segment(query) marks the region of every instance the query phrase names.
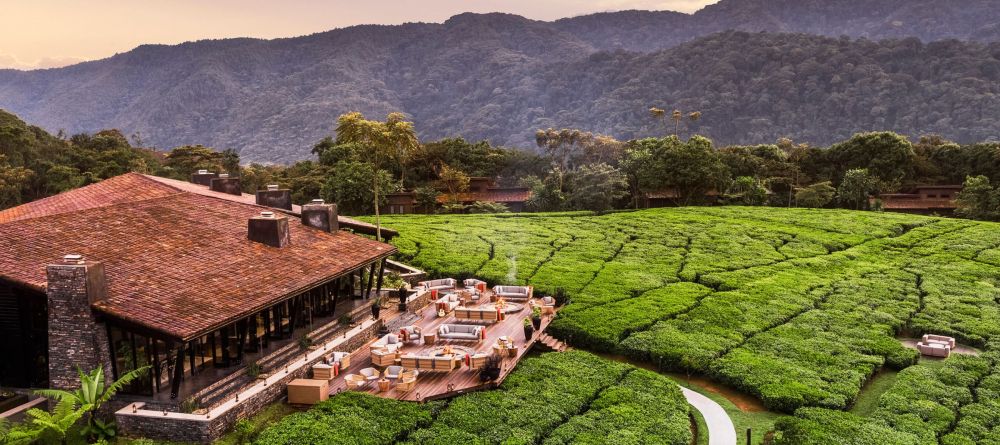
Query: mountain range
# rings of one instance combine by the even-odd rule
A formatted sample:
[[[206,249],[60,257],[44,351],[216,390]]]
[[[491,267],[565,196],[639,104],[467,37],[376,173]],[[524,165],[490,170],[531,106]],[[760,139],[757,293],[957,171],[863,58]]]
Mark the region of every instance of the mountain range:
[[[31,71],[0,70],[0,106],[51,131],[82,132],[115,127],[160,148],[196,143],[239,150],[244,160],[282,163],[307,157],[314,142],[331,133],[337,115],[354,109],[376,118],[395,110],[409,114],[423,139],[457,136],[509,146],[532,147],[536,128],[575,127],[625,139],[673,132],[673,124],[650,118],[649,107],[702,112],[702,119],[682,125],[682,134],[702,133],[721,144],[774,142],[778,137],[825,145],[859,131],[888,129],[914,136],[932,132],[964,143],[1000,138],[1000,0],[724,0],[692,14],[642,11],[603,13],[544,22],[507,14],[460,14],[442,23],[414,23],[392,26],[361,25],[295,38],[267,40],[244,38],[191,42],[178,45],[144,45],[116,56],[62,68]]]

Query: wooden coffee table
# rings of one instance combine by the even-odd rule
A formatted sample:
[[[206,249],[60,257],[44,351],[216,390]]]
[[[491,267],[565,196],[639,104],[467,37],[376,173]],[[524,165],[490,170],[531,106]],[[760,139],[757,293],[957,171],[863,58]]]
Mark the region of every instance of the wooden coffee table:
[[[388,391],[390,384],[390,380],[386,379],[384,377],[377,381],[379,390],[380,392],[384,392]]]

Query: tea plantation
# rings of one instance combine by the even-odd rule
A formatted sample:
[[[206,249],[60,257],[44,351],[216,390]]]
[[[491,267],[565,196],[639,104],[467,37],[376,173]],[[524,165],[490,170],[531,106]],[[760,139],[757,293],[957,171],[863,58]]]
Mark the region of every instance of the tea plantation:
[[[688,406],[679,389],[672,381],[653,372],[602,359],[584,352],[550,353],[523,361],[498,390],[472,393],[451,400],[420,405],[351,392],[343,393],[304,412],[291,415],[263,431],[255,441],[256,445],[283,445],[349,443],[371,445],[401,443],[415,445],[454,444],[606,444],[636,445],[641,444],[686,445],[692,442]]]
[[[967,431],[988,430],[1000,421],[996,403],[958,394],[976,394],[982,384],[993,380],[990,340],[1000,336],[1000,224],[883,213],[830,210],[718,207],[658,209],[602,215],[570,214],[390,216],[383,223],[402,232],[396,243],[403,259],[438,276],[481,277],[492,283],[531,283],[539,292],[556,294],[569,302],[549,330],[576,347],[623,354],[664,368],[702,374],[758,397],[769,409],[798,414],[802,424],[783,424],[798,431],[835,425],[881,429],[900,435],[900,443],[931,434],[957,444]],[[867,380],[882,366],[906,370],[890,391],[917,390],[928,379],[962,390],[943,390],[951,399],[939,405],[953,420],[927,426],[927,412],[902,413],[887,394],[878,403],[888,405],[867,419],[839,412],[851,406]],[[924,333],[950,334],[964,344],[989,350],[983,357],[953,359],[933,377],[916,364],[917,353],[902,346],[897,337],[918,337]]]

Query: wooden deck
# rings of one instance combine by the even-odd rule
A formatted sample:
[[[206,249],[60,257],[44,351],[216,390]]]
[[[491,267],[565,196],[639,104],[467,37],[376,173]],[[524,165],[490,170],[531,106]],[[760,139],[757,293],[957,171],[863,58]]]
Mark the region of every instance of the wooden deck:
[[[518,312],[506,314],[505,320],[486,325],[481,322],[458,320],[451,314],[439,318],[432,303],[420,311],[420,319],[414,322],[424,332],[436,332],[440,324],[480,324],[486,327],[486,338],[479,342],[465,341],[442,341],[438,339],[434,345],[426,345],[421,341],[408,344],[401,349],[401,354],[425,352],[433,348],[449,345],[469,349],[473,352],[489,352],[500,337],[505,336],[512,338],[517,348],[517,357],[504,357],[501,366],[500,378],[492,382],[482,383],[479,378],[479,370],[466,367],[464,363],[449,372],[420,370],[415,387],[412,391],[396,393],[394,380],[390,385],[390,389],[381,393],[375,381],[360,390],[380,397],[412,401],[427,401],[451,397],[465,393],[497,387],[505,379],[548,326],[553,317],[547,316],[543,317],[541,329],[534,332],[531,341],[525,341],[523,329],[523,318],[531,316],[530,304],[525,303],[523,309]],[[344,378],[347,374],[356,373],[362,368],[373,367],[368,347],[374,340],[352,354],[350,367],[330,382],[330,395],[348,390]]]

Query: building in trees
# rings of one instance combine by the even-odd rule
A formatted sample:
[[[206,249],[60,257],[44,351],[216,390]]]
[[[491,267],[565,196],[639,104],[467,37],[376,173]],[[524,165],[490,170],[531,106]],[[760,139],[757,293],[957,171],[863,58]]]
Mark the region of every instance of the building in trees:
[[[470,177],[467,190],[449,194],[445,188],[439,187],[439,193],[436,198],[438,207],[448,204],[461,204],[467,206],[472,205],[477,202],[484,202],[504,204],[512,212],[521,212],[525,210],[525,204],[531,196],[531,189],[524,187],[499,187],[492,178],[484,177]],[[387,195],[388,201],[387,213],[395,214],[418,213],[422,211],[418,202],[417,193],[413,191],[404,191]]]
[[[148,365],[152,371],[123,390],[122,397],[159,409],[182,412],[186,405],[209,409],[226,402],[235,390],[254,383],[247,366],[252,363],[274,372],[302,356],[294,345],[304,334],[314,335],[345,315],[363,317],[372,301],[364,297],[379,292],[387,258],[397,250],[392,246],[345,230],[374,234],[374,226],[336,216],[336,205],[317,202],[301,207],[291,205],[288,191],[272,187],[255,196],[224,189],[237,180],[199,171],[192,179],[211,186],[130,173],[0,212],[0,312],[0,387],[71,388],[78,384],[77,369],[101,368],[112,378]],[[139,425],[141,434],[204,441],[226,429],[212,422],[234,422],[236,416],[224,416],[193,428],[176,418],[161,422],[123,418],[119,411],[118,422],[127,431]],[[274,400],[249,401],[246,416]],[[280,396],[282,391],[260,392],[260,398]]]
[[[963,187],[959,185],[917,185],[903,193],[886,193],[870,198],[873,209],[877,198],[881,203],[881,208],[886,211],[919,214],[927,214],[952,215],[958,206],[956,202],[956,197]]]

